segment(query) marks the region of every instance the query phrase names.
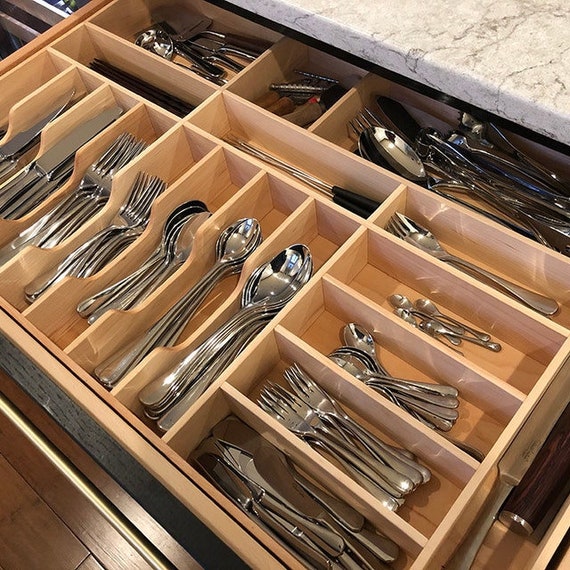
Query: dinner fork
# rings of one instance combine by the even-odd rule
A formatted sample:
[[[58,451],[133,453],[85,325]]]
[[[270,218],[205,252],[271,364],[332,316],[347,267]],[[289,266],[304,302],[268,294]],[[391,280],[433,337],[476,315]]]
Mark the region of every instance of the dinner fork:
[[[344,429],[375,457],[408,477],[416,486],[429,481],[431,477],[431,471],[411,458],[400,449],[385,443],[371,433],[348,415],[340,404],[306,374],[297,363],[284,371],[284,376],[296,395],[314,410],[334,423],[338,423],[340,427]]]
[[[19,235],[0,250],[0,265],[6,262],[28,245],[32,245],[43,248],[51,248],[56,246],[78,229],[84,222],[100,211],[108,201],[110,195],[112,179],[118,171],[144,150],[146,144],[128,133],[122,133],[88,169],[74,191],[60,202],[51,210],[30,226],[22,231]]]
[[[87,277],[97,272],[135,240],[146,227],[153,202],[166,189],[166,183],[157,177],[150,176],[144,172],[139,172],[127,198],[109,225],[73,251],[63,262],[32,281],[25,289],[26,300],[33,302],[50,287],[67,276],[82,277]]]
[[[397,211],[388,221],[386,228],[391,233],[432,256],[444,262],[451,264],[484,281],[521,302],[527,306],[544,315],[549,316],[554,315],[559,309],[558,303],[554,300],[512,282],[448,252],[431,232],[410,218]]]
[[[366,471],[366,475],[377,480],[382,487],[393,496],[400,497],[412,492],[418,485],[408,477],[370,455],[362,452],[358,447],[348,444],[337,436],[311,407],[278,384],[268,383],[264,390],[265,395],[274,398],[277,404],[288,407],[294,411],[315,430],[345,449],[349,453],[357,457],[362,464],[360,470],[365,466],[371,469]]]

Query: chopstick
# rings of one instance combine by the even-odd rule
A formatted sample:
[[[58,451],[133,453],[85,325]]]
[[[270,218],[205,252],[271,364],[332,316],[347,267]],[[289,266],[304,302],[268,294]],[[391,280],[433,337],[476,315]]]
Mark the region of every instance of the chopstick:
[[[100,59],[93,59],[89,65],[92,70],[114,81],[120,85],[130,90],[180,117],[183,117],[190,113],[196,107],[155,86]]]

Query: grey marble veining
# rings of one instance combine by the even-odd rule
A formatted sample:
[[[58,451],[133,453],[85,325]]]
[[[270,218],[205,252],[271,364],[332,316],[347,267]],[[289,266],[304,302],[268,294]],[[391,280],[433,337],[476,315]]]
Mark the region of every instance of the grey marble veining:
[[[362,0],[353,3],[342,0],[229,0],[234,4],[444,92],[564,143],[570,144],[570,4],[567,0],[466,0],[461,1],[439,0],[410,1]]]

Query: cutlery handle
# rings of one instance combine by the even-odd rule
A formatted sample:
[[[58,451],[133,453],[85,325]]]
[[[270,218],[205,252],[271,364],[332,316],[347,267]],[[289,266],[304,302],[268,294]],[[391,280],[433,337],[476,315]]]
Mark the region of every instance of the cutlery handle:
[[[367,218],[375,212],[381,203],[346,189],[336,186],[332,186],[332,191],[333,202],[360,216],[360,217]]]
[[[295,523],[300,529],[328,555],[334,557],[341,553],[344,549],[345,545],[343,539],[335,532],[313,521],[301,514],[286,506],[265,492],[256,502],[269,510],[285,519]]]
[[[260,503],[251,504],[251,510],[254,515],[280,538],[296,553],[305,558],[304,562],[308,562],[315,566],[318,570],[329,570],[331,562],[313,542],[301,531],[293,525],[288,524],[286,520],[264,508]]]
[[[499,479],[492,490],[490,495],[485,502],[473,526],[467,531],[466,538],[452,554],[442,567],[445,570],[470,570],[479,550],[485,539],[495,519],[496,513],[512,489],[512,486],[501,479]]]
[[[544,315],[549,316],[554,315],[559,309],[558,303],[553,299],[545,296],[513,283],[463,259],[447,253],[446,255],[441,257],[442,260],[461,267],[483,278],[504,292],[517,299],[529,307]]]
[[[220,78],[224,76],[225,72],[222,68],[207,61],[200,55],[188,46],[177,42],[175,48],[176,53],[200,68],[206,73],[215,78]]]
[[[511,529],[520,534],[531,534],[546,515],[551,505],[555,502],[566,486],[570,475],[570,406],[567,406],[527,471],[507,500],[499,516],[499,520]]]

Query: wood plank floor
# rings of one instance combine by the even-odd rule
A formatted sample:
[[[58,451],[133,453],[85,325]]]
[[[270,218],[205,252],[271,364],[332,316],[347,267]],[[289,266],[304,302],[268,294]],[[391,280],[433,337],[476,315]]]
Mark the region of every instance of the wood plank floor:
[[[0,414],[0,570],[147,570],[150,566],[141,556],[111,525],[99,512],[35,447],[4,414]],[[0,372],[0,390],[92,482],[99,488],[172,563],[176,568],[192,570],[200,568],[196,561],[179,545],[74,442],[59,427],[40,407],[22,392],[10,378]]]

